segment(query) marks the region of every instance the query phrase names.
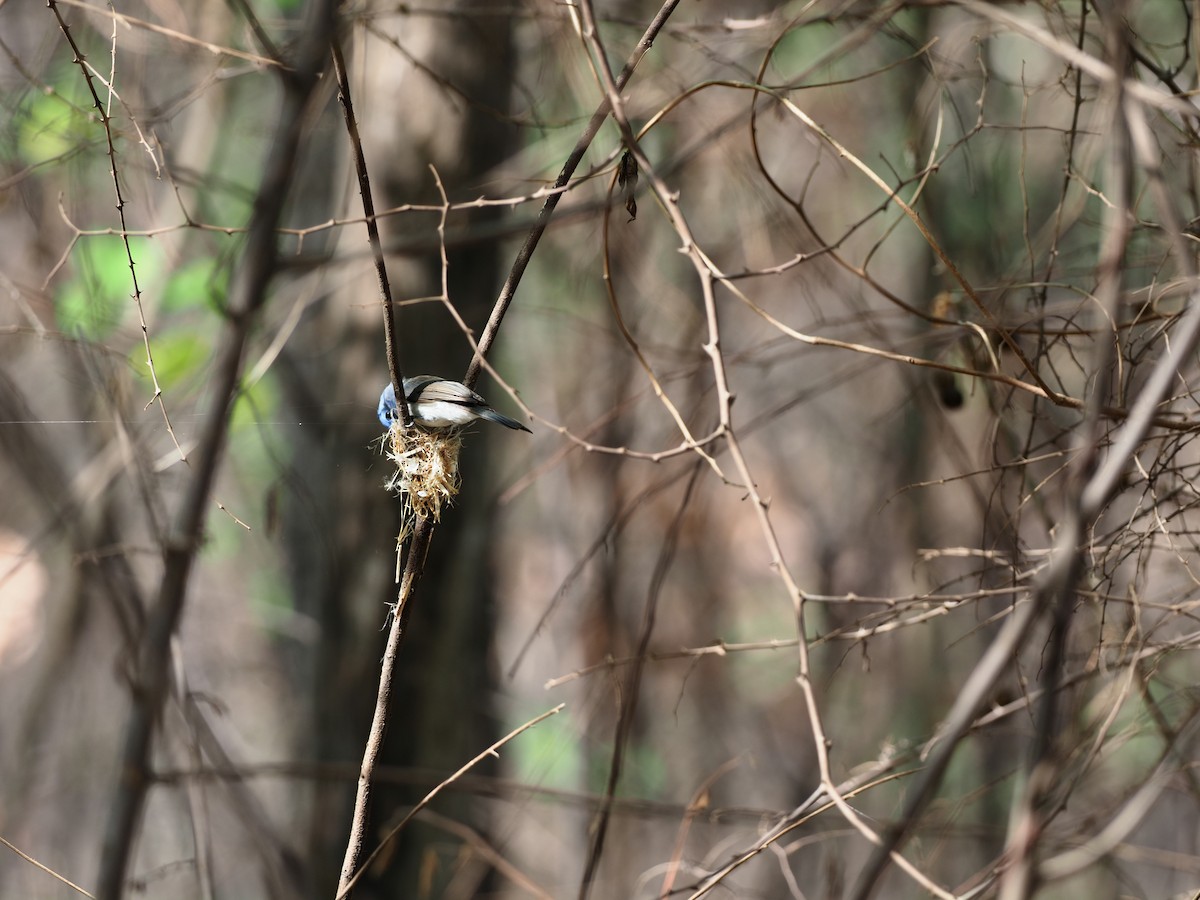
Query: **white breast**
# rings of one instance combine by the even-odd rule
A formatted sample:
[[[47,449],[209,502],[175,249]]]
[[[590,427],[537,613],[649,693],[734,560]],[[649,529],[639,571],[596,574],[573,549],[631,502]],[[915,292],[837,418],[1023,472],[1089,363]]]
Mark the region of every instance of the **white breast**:
[[[422,424],[431,427],[446,427],[454,425],[465,425],[478,418],[477,414],[469,408],[462,405],[438,400],[428,401],[420,399],[412,410],[415,419]]]

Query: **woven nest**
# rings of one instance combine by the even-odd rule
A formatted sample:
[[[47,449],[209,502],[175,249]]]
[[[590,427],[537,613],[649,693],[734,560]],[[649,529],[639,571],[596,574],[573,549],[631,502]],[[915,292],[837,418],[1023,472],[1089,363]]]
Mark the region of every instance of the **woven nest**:
[[[397,467],[385,483],[388,489],[401,497],[403,508],[400,541],[407,537],[418,520],[432,519],[435,523],[439,521],[443,507],[452,503],[459,490],[458,454],[463,440],[458,429],[426,430],[419,427],[405,428],[397,422],[384,437],[387,458]]]

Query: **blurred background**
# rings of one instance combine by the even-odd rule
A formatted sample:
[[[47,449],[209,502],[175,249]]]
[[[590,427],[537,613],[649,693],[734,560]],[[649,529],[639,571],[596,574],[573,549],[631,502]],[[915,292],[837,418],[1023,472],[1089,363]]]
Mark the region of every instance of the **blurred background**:
[[[871,846],[836,808],[813,815],[714,884],[710,876],[751,848],[820,784],[819,746],[835,783],[868,774],[851,804],[879,832],[893,823],[929,742],[985,649],[1048,560],[1081,440],[1105,445],[1163,352],[1191,291],[1198,197],[1196,120],[1169,103],[1134,100],[1155,166],[1138,163],[1121,137],[1114,95],[1079,58],[1111,65],[1161,100],[1197,90],[1193,2],[962,4],[709,1],[674,8],[622,95],[652,173],[641,172],[632,219],[615,178],[623,140],[610,119],[591,143],[521,281],[478,391],[535,433],[479,426],[464,441],[461,496],[437,528],[402,653],[365,849],[369,851],[430,790],[512,728],[566,704],[447,788],[372,863],[354,897],[849,897]],[[92,891],[130,713],[134,666],[197,443],[225,404],[212,396],[214,352],[280,110],[281,67],[303,34],[302,0],[142,0],[0,4],[0,832],[0,897],[78,896],[12,848]],[[388,379],[379,292],[331,68],[307,110],[268,300],[254,326],[171,659],[171,684],[153,744],[153,778],[129,870],[129,897],[333,897],[396,588],[398,501],[387,493],[374,404]],[[603,98],[575,6],[545,1],[402,3],[344,3],[337,15],[397,306],[405,373],[462,377],[489,312],[545,195]],[[1059,695],[1038,859],[1095,850],[1076,871],[1047,869],[1023,897],[1168,897],[1200,886],[1200,787],[1193,772],[1198,582],[1192,359],[1114,499],[1089,532],[1065,659],[1048,686]],[[900,850],[946,896],[997,896],[1009,825],[1035,732],[1049,641],[1040,626],[1013,658]],[[659,7],[633,0],[596,3],[599,39],[619,72]],[[1101,306],[1101,251],[1126,184],[1131,200],[1116,304]],[[650,175],[675,195],[695,244],[720,274],[711,305]],[[875,896],[926,897],[929,889],[893,865]],[[1078,402],[1100,390],[1099,421],[1030,389],[1037,382]],[[1153,805],[1131,812],[1130,798],[1159,774]],[[89,93],[85,67],[110,120],[107,134]],[[924,236],[892,197],[920,213]],[[56,12],[87,59],[76,61]],[[786,581],[806,592],[800,616]]]

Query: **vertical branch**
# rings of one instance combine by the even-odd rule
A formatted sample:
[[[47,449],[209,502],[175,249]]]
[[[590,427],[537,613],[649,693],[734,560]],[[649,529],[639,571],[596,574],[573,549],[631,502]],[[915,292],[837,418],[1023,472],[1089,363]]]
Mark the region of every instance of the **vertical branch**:
[[[403,426],[407,428],[413,423],[403,385],[403,371],[395,310],[375,212],[365,155],[354,112],[347,70],[336,34],[330,44],[338,88],[338,99],[342,106],[348,135],[355,160],[355,166],[368,235],[379,283],[384,320],[384,334],[389,372],[394,388]]]
[[[349,837],[340,875],[336,897],[340,900],[349,896],[357,876],[364,841],[373,785],[373,774],[384,742],[395,668],[411,614],[413,590],[422,573],[434,526],[430,519],[418,519],[410,543],[392,622],[382,662],[376,704],[357,783],[356,798]]]
[[[382,665],[375,709],[357,784],[355,805],[348,842],[339,879],[338,898],[349,897],[359,867],[371,797],[373,773],[384,741],[395,664],[407,630],[413,590],[422,573],[434,526],[429,520],[419,520],[411,539]],[[495,304],[463,381],[470,388],[476,381],[521,278],[552,216],[562,192],[609,112],[607,97],[598,107],[560,172],[551,194],[543,205],[536,223],[518,253],[509,275]],[[667,0],[647,29],[622,71],[620,83],[625,84],[680,1]],[[385,299],[385,315],[389,324],[389,361],[399,400],[402,395],[399,366],[391,352],[396,341],[390,336],[392,303]],[[336,63],[349,126],[353,120],[349,105],[349,94],[344,84],[344,65]],[[365,165],[359,169],[364,202],[369,202],[369,188],[364,186]],[[368,212],[368,228],[375,228],[374,215]],[[386,290],[385,276],[380,268],[382,288]],[[352,138],[360,152],[362,143]]]
[[[409,810],[397,824],[392,826],[376,848],[365,861],[362,868],[350,878],[345,887],[340,889],[335,900],[340,900],[348,894],[362,874],[412,820],[420,814],[444,788],[457,781],[471,769],[489,757],[497,757],[500,749],[522,733],[561,711],[566,706],[562,702],[552,709],[537,716],[514,729],[478,754],[448,777],[440,782]]]
[[[159,590],[138,650],[132,703],[120,764],[120,779],[110,810],[105,832],[97,893],[101,900],[119,900],[134,847],[136,831],[151,779],[149,760],[154,729],[169,682],[168,661],[170,643],[183,609],[191,572],[202,538],[212,485],[224,447],[231,409],[237,390],[246,345],[277,264],[276,231],[294,169],[307,111],[334,21],[335,0],[315,0],[310,9],[294,71],[282,75],[283,94],[275,135],[252,212],[240,266],[230,290],[225,327],[219,339],[213,370],[213,412],[201,437],[181,507],[163,545],[164,568]]]

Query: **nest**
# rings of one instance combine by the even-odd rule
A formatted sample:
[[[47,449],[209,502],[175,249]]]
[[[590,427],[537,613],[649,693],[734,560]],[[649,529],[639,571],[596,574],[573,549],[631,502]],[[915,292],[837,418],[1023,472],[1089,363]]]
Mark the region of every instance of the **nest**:
[[[458,457],[462,442],[461,434],[458,429],[425,430],[419,427],[405,428],[397,422],[383,438],[386,455],[397,468],[384,485],[400,497],[403,505],[400,542],[408,536],[418,520],[439,521],[443,507],[452,503],[460,488]]]

